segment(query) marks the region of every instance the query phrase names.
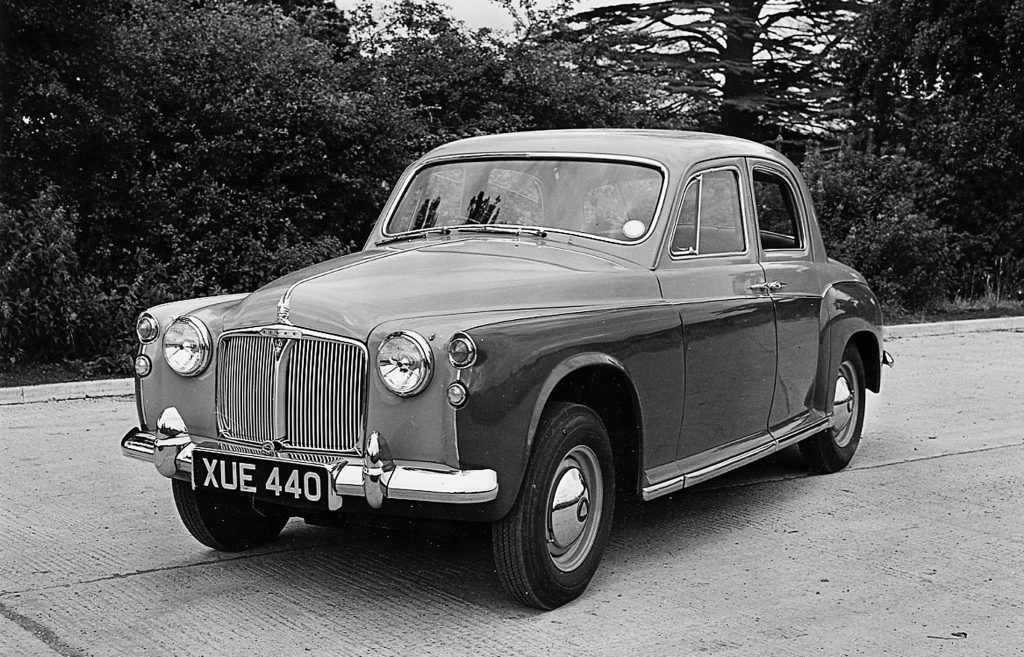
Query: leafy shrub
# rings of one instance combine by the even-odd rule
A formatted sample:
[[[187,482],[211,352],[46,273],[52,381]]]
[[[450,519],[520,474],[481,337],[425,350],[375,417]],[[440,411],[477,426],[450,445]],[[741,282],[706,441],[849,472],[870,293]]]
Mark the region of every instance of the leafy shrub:
[[[5,361],[12,363],[21,358],[65,357],[88,351],[91,344],[83,325],[83,312],[98,295],[97,279],[82,272],[75,249],[75,217],[58,198],[58,190],[50,186],[21,209],[0,203],[0,294],[0,353]]]
[[[866,276],[883,304],[892,310],[927,308],[947,298],[959,259],[958,236],[940,222],[946,204],[942,191],[946,182],[926,165],[900,155],[879,156],[843,149],[833,154],[811,153],[803,164],[803,172],[811,189],[827,249],[830,256],[854,267]]]

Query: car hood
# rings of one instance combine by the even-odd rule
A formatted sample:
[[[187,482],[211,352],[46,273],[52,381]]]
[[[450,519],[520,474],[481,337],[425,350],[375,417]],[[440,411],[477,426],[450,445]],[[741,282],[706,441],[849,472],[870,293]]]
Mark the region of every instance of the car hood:
[[[283,277],[249,295],[224,315],[224,330],[273,324],[279,322],[279,303],[287,298],[287,319],[296,326],[365,340],[373,328],[385,321],[437,315],[524,310],[583,307],[618,306],[659,297],[656,279],[647,269],[574,247],[527,239],[499,238],[452,239],[412,246],[407,243],[388,248],[368,250],[315,265]]]

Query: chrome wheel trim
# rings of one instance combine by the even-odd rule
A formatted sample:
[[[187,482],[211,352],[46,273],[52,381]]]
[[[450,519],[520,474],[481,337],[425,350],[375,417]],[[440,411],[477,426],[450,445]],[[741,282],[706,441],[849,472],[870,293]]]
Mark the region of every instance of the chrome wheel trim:
[[[859,396],[859,386],[856,371],[851,361],[842,361],[837,378],[833,402],[833,441],[840,448],[846,447],[853,438],[860,401]]]
[[[590,553],[596,541],[603,504],[603,479],[599,460],[595,452],[585,445],[577,445],[563,457],[557,468],[549,490],[547,507],[546,536],[549,555],[555,567],[564,572],[570,572],[578,568]]]

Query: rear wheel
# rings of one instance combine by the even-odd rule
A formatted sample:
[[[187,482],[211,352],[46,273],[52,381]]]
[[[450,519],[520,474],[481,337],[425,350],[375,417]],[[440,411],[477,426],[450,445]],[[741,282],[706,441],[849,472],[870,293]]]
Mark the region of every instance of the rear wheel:
[[[837,372],[833,404],[832,427],[800,443],[801,455],[809,468],[819,473],[833,473],[845,468],[851,460],[860,442],[864,416],[865,384],[864,367],[858,350],[852,344],[847,346]]]
[[[173,479],[172,486],[175,503],[182,522],[196,540],[213,549],[230,552],[243,551],[269,542],[278,536],[289,519],[284,515],[267,515],[255,509],[246,497],[211,491],[193,489],[190,482]]]
[[[615,478],[610,440],[601,419],[589,408],[576,404],[556,403],[547,408],[537,431],[534,450],[526,471],[519,498],[508,515],[492,525],[492,541],[497,572],[505,588],[522,604],[542,609],[552,609],[576,598],[586,589],[598,566],[609,537],[615,498]]]

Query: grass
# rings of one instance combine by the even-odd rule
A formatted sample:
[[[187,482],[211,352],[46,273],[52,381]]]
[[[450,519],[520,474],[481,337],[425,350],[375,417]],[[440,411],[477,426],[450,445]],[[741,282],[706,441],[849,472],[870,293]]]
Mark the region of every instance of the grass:
[[[1010,300],[985,297],[978,299],[965,299],[957,298],[936,308],[925,311],[884,310],[884,320],[887,325],[926,323],[934,322],[985,319],[1003,317],[1024,316],[1024,300]]]
[[[66,361],[55,363],[39,363],[21,364],[0,369],[0,388],[7,387],[16,387],[86,380],[114,379],[127,378],[132,375],[129,370],[97,373],[95,369],[79,361]]]

